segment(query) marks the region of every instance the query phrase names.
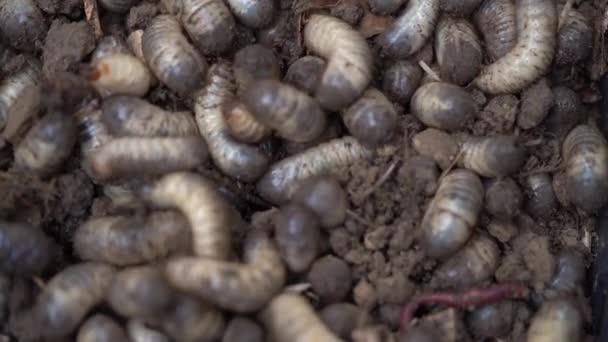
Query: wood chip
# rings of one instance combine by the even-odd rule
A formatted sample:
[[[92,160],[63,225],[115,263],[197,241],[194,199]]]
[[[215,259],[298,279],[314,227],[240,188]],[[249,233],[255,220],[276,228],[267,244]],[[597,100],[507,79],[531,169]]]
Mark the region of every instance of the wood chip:
[[[96,0],[83,0],[84,4],[84,9],[87,22],[92,26],[96,39],[99,40],[103,36],[103,32],[101,26],[99,18],[99,14]]]

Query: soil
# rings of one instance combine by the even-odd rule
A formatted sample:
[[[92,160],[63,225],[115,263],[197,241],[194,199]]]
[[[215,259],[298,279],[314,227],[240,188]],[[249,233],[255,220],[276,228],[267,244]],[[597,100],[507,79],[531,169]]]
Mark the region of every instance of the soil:
[[[344,225],[324,230],[318,259],[305,273],[289,275],[289,285],[305,283],[307,287],[300,292],[309,297],[318,311],[324,310],[323,318],[338,335],[370,342],[399,329],[401,307],[417,294],[433,290],[430,280],[441,261],[428,257],[419,242],[421,220],[446,170],[453,168],[458,155],[457,141],[454,137],[423,125],[400,104],[395,104],[400,116],[398,129],[393,141],[391,153],[380,153],[375,158],[335,171],[337,178],[348,193],[349,207]],[[542,301],[542,293],[554,275],[555,257],[562,248],[574,248],[585,254],[588,265],[593,262],[592,243],[594,237],[595,217],[571,207],[563,198],[564,189],[557,176],[562,171],[561,146],[564,137],[559,127],[548,127],[544,124],[524,131],[531,123],[518,121],[521,110],[546,112],[550,102],[545,98],[539,100],[543,108],[534,108],[529,98],[507,95],[491,97],[470,88],[478,107],[477,115],[463,131],[472,135],[517,134],[527,149],[528,157],[524,167],[511,178],[523,189],[525,177],[533,173],[546,172],[556,175],[555,190],[563,205],[546,218],[533,217],[522,208],[510,208],[507,217],[494,217],[485,209],[479,216],[474,234],[489,234],[497,243],[501,251],[500,261],[491,279],[480,285],[510,281],[522,282],[531,288],[531,301],[514,301],[512,329],[500,341],[522,341],[534,312]],[[41,289],[51,276],[67,264],[78,262],[71,249],[72,234],[87,218],[131,212],[117,207],[103,193],[100,185],[93,183],[81,168],[77,149],[58,175],[44,179],[10,169],[11,145],[2,141],[0,153],[0,219],[25,222],[42,229],[64,248],[64,255],[51,273],[32,278],[0,277],[0,340],[42,341],[32,336],[31,307]],[[76,72],[96,46],[96,40],[92,29],[83,17],[82,1],[36,0],[51,24],[40,57],[46,77],[62,71]],[[238,24],[234,50],[257,41],[272,47],[281,61],[283,75],[290,64],[305,53],[300,36],[301,22],[294,16],[290,0],[282,0],[280,15],[271,27],[255,32]],[[233,181],[209,165],[197,170],[214,181],[220,191],[254,227],[270,229],[276,209],[257,195],[254,185]],[[448,342],[475,340],[466,322],[469,309],[427,308],[420,312],[419,326],[435,329]],[[590,113],[579,122],[592,118],[597,101],[584,93],[598,88],[586,74],[594,75],[596,67],[580,65],[568,70],[552,72],[552,82],[574,89],[583,99],[579,113]],[[335,119],[320,140],[307,144],[294,144],[271,138],[262,144],[262,149],[277,160],[344,133],[346,129]],[[143,1],[123,17],[114,18],[125,36],[132,31],[145,28],[152,17],[161,11],[155,2]],[[264,332],[252,318],[234,317],[229,322],[223,341],[263,340]],[[159,85],[147,96],[150,102],[172,109],[182,109],[188,102]],[[365,5],[341,3],[330,7],[331,14],[354,24],[366,13]],[[20,67],[19,56],[1,67],[0,74],[6,77]],[[236,247],[246,231],[235,231]],[[594,15],[605,11],[590,11],[587,3],[581,12]],[[344,312],[327,310],[330,305],[342,305]],[[390,61],[381,59],[378,70]],[[538,93],[550,96],[545,87]],[[308,1],[317,5],[325,1]],[[598,63],[594,58],[588,64]]]

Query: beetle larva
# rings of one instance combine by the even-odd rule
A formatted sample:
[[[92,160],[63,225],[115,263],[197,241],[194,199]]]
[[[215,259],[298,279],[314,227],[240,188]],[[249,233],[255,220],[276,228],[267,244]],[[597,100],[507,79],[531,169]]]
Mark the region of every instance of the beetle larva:
[[[185,342],[217,341],[224,330],[224,318],[222,312],[210,305],[202,302],[190,295],[180,294],[177,295],[171,308],[164,313],[161,320],[161,325],[164,331],[172,338],[176,341]]]
[[[280,342],[303,342],[308,341],[331,342],[338,342],[343,341],[331,333],[321,320],[310,304],[302,297],[296,294],[283,293],[277,296],[273,299],[259,315],[259,317],[273,341]]]
[[[320,136],[326,125],[326,117],[320,106],[312,97],[292,86],[276,80],[261,80],[253,83],[245,92],[242,97],[244,103],[254,116],[261,123],[277,131],[279,135],[288,140],[296,142],[309,142]]]
[[[370,88],[363,93],[359,99],[349,106],[346,110],[342,112],[342,118],[346,127],[351,134],[353,136],[366,145],[375,147],[386,143],[392,139],[397,127],[397,113],[391,102],[379,91],[373,88]]]
[[[227,3],[237,19],[245,25],[252,28],[261,28],[268,25],[273,19],[275,12],[275,0],[227,0]]]
[[[410,0],[405,8],[399,16],[381,35],[376,38],[376,44],[381,47],[384,53],[394,58],[401,59],[408,57],[415,53],[423,47],[432,34],[439,16],[440,11],[439,4],[440,0]]]
[[[310,177],[330,173],[341,167],[348,166],[357,162],[357,161],[369,158],[373,155],[373,151],[360,144],[357,140],[349,136],[332,140],[291,156],[272,165],[265,175],[257,182],[257,189],[261,196],[272,203],[279,204],[286,202],[292,195],[297,185],[298,181]]]
[[[134,342],[170,342],[170,339],[166,335],[161,332],[150,327],[146,326],[144,322],[137,319],[131,319],[127,324],[127,331],[131,341]]]
[[[555,59],[556,63],[561,65],[577,63],[585,60],[591,51],[593,43],[593,29],[585,16],[576,9],[570,8],[559,30],[557,37],[557,49]],[[562,6],[558,6],[558,13],[562,13]]]
[[[30,117],[37,112],[40,106],[40,69],[38,63],[32,61],[25,66],[13,75],[0,82],[0,129],[4,128],[7,122],[10,117],[22,117],[25,119]],[[12,130],[16,130],[15,126]]]
[[[174,91],[182,95],[186,95],[200,85],[202,82],[208,66],[206,62],[199,54],[182,33],[179,24],[173,17],[166,15],[160,15],[153,19],[150,24],[144,32],[142,39],[142,45],[144,57],[148,65],[158,80]]]
[[[326,66],[325,60],[315,56],[305,56],[298,59],[290,65],[285,74],[284,81],[291,84],[304,91],[309,95],[313,95],[322,76]]]
[[[364,38],[359,33],[346,23],[334,17],[323,15],[312,15],[304,29],[304,40],[307,48],[327,60],[327,65],[315,92],[315,96],[323,108],[335,111],[339,110],[350,104],[367,88],[372,76],[372,53]]]
[[[79,136],[78,139],[79,140],[82,154],[85,158],[104,144],[112,139],[112,137],[108,131],[106,126],[102,121],[102,111],[100,110],[89,108],[83,108],[76,113],[75,116],[78,123]]]
[[[120,216],[109,216],[89,219],[76,230],[73,240],[75,253],[83,260],[101,261],[121,266],[138,264],[158,260],[181,250],[187,250],[190,242],[190,227],[187,220],[180,213],[169,211],[151,213],[145,220]]]
[[[467,91],[460,87],[449,83],[439,82],[431,82],[419,87],[411,98],[411,110],[414,115],[427,126],[449,131],[454,131],[463,127],[467,121],[474,116],[477,111],[476,105],[472,97]]]
[[[319,251],[320,241],[320,227],[319,219],[315,213],[309,209],[303,206],[295,204],[290,204],[281,208],[273,219],[275,238],[281,255],[288,267],[293,272],[298,273],[306,270],[315,259]]]
[[[242,317],[237,316],[230,321],[227,326],[222,338],[222,342],[241,342],[245,341],[252,342],[261,342],[265,341],[264,331],[260,325],[254,321],[250,319]]]
[[[440,76],[442,80],[464,86],[474,79],[480,71],[483,55],[481,44],[473,26],[465,19],[456,19],[448,17],[444,17],[440,20],[436,30],[435,43],[435,51],[437,62],[439,66]]]
[[[512,219],[518,215],[523,202],[523,195],[517,183],[511,178],[492,179],[487,183],[484,200],[484,207],[487,212],[497,218],[504,220]]]
[[[281,289],[285,283],[286,271],[277,248],[272,240],[263,232],[253,232],[248,235],[243,246],[244,264],[201,258],[174,258],[168,261],[165,271],[169,282],[178,289],[194,294],[206,301],[228,310],[241,313],[254,312],[260,309],[270,301]]]
[[[458,169],[449,173],[440,183],[434,198],[429,205],[422,220],[421,226],[422,234],[422,241],[428,255],[437,258],[442,258],[457,252],[467,241],[471,235],[483,203],[483,186],[478,176],[469,170]]]
[[[584,324],[582,314],[577,304],[573,298],[565,297],[546,301],[532,319],[527,335],[526,342],[564,342],[579,341],[582,333],[583,325]]]
[[[240,95],[248,89],[254,81],[266,79],[279,79],[281,75],[279,61],[272,50],[260,44],[252,44],[241,49],[235,54],[233,63],[234,75],[237,87],[237,93]]]
[[[24,139],[20,142],[15,151],[15,167],[21,169],[26,169],[41,174],[47,174],[56,171],[70,155],[76,142],[77,134],[77,125],[73,117],[59,112],[50,112],[41,119],[29,130]]]
[[[553,60],[556,47],[556,38],[558,15],[554,0],[522,0],[517,2],[517,43],[509,52],[492,64],[482,68],[480,74],[474,81],[475,85],[485,92],[490,94],[509,93],[517,92],[534,82],[548,70]]]
[[[515,45],[517,41],[517,35],[516,8],[513,0],[484,0],[474,15],[474,20],[479,30],[483,36],[486,50],[491,60],[495,61],[507,54]]]
[[[586,267],[583,257],[580,252],[573,249],[565,249],[558,253],[555,273],[547,288],[545,290],[545,297],[549,298],[553,298],[565,295],[576,295],[578,290],[582,290],[586,274]]]
[[[43,272],[47,268],[59,251],[54,243],[39,229],[25,223],[18,223],[0,222],[0,272],[25,276],[37,275]]]
[[[252,181],[258,178],[266,170],[269,160],[258,148],[238,142],[230,135],[229,130],[223,116],[223,108],[225,103],[234,96],[234,79],[231,65],[224,62],[214,64],[210,69],[206,85],[202,90],[195,95],[195,104],[194,108],[195,118],[202,136],[207,143],[212,159],[220,170],[232,177],[246,181]]]
[[[516,136],[506,135],[497,135],[480,138],[474,137],[468,137],[461,147],[462,154],[458,164],[485,177],[502,177],[513,173],[518,170],[524,163],[526,159],[526,152]]]
[[[440,0],[439,6],[442,11],[453,15],[466,17],[475,10],[475,9],[483,0]]]
[[[553,105],[554,99],[553,93],[548,83],[547,79],[543,77],[536,82],[531,86],[523,91],[521,97],[521,109],[517,119],[517,125],[523,129],[530,129],[540,124],[548,114]]]
[[[391,14],[399,9],[407,0],[368,0],[369,7],[372,12],[378,15],[386,15]]]
[[[141,0],[99,0],[99,4],[105,9],[112,12],[121,13],[125,13],[129,11],[131,7]]]
[[[91,177],[99,181],[113,180],[137,176],[148,176],[161,175],[177,171],[184,171],[192,169],[204,163],[209,156],[204,142],[200,137],[192,136],[190,137],[126,137],[113,139],[103,145],[87,157],[85,169]]]
[[[514,301],[504,300],[502,301],[485,305],[478,308],[471,312],[467,317],[467,325],[474,336],[475,336],[481,339],[485,339],[494,337],[497,338],[506,336],[511,331],[516,313],[516,307]]]
[[[197,174],[185,172],[176,172],[162,177],[155,185],[144,191],[144,197],[153,204],[163,207],[174,207],[182,211],[188,220],[192,230],[193,250],[195,255],[209,258],[222,260],[227,258],[230,252],[230,233],[236,221],[235,215],[236,211],[229,205],[211,182]]]
[[[0,36],[4,38],[4,41],[8,43],[18,50],[29,51],[34,51],[41,47],[48,30],[48,26],[41,11],[37,6],[34,0],[4,0],[0,5]]]
[[[231,46],[235,36],[235,21],[229,9],[222,0],[162,0],[162,2],[169,12],[177,17],[192,40],[194,45],[205,54],[219,54],[224,52]]]
[[[238,140],[247,143],[253,143],[261,141],[270,134],[272,130],[258,121],[245,106],[242,102],[234,100],[235,101],[230,101],[224,106],[223,113],[225,121],[231,135]]]
[[[86,72],[86,77],[103,97],[117,94],[139,96],[144,96],[148,91],[152,83],[152,74],[144,63],[138,58],[127,53],[115,53],[95,60]]]
[[[546,217],[551,214],[556,207],[557,201],[555,193],[553,189],[552,180],[550,175],[546,173],[539,173],[528,176],[525,181],[527,198],[526,205],[526,209],[530,214],[536,218],[541,218]]]
[[[442,288],[451,288],[459,290],[463,290],[480,283],[490,278],[494,273],[499,265],[500,257],[500,251],[496,243],[489,237],[482,235],[472,237],[467,244],[438,267],[434,274],[434,281],[436,285]]]
[[[408,60],[394,62],[384,69],[382,79],[383,77],[382,89],[388,98],[395,102],[406,104],[409,102],[411,97],[419,86],[423,75],[423,71],[415,62]]]
[[[112,281],[115,271],[113,267],[101,263],[83,262],[66,268],[51,279],[37,299],[34,309],[34,314],[38,323],[45,327],[42,331],[43,335],[51,337],[66,336],[74,330],[90,309],[102,301]]]
[[[123,327],[110,317],[102,314],[95,314],[88,319],[81,325],[76,338],[76,342],[128,342],[129,340]]]
[[[170,112],[151,104],[144,100],[136,97],[124,96],[114,96],[103,101],[102,108],[103,112],[102,119],[111,134],[118,136],[163,137],[185,137],[198,135],[198,129],[192,113],[188,111],[182,112]]]
[[[331,177],[323,176],[318,176],[301,180],[294,193],[292,199],[295,202],[307,207],[317,214],[323,227],[328,228],[338,226],[344,222],[348,205],[348,201],[346,192],[337,180]]]
[[[595,211],[603,206],[608,198],[604,195],[608,190],[608,146],[606,141],[598,130],[588,125],[579,125],[570,132],[563,143],[562,155],[565,162],[566,172],[565,187],[569,200],[577,207],[586,211]]]

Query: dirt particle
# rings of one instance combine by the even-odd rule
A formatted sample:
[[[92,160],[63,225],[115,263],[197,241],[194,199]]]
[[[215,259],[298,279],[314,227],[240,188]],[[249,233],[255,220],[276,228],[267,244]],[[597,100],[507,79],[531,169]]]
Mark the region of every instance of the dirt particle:
[[[95,49],[95,39],[93,31],[86,21],[67,23],[61,19],[57,19],[52,23],[47,36],[42,57],[43,63],[43,71],[48,76],[58,72],[67,71],[75,71],[78,65],[83,59],[87,55]]]
[[[127,18],[127,27],[130,32],[140,29],[145,29],[148,25],[151,20],[159,13],[158,7],[156,3],[144,2],[138,5],[131,8],[129,14]]]
[[[343,300],[349,293],[352,283],[351,271],[347,264],[341,259],[329,255],[319,259],[313,264],[309,273],[308,277],[313,289],[321,298],[326,303],[333,303]]]

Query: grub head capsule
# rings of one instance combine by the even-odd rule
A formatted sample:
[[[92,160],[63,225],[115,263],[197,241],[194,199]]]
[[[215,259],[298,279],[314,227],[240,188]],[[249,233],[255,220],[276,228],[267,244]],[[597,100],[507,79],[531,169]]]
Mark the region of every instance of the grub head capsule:
[[[517,41],[516,8],[513,0],[484,0],[474,15],[474,20],[479,30],[483,35],[486,51],[492,60],[497,60],[508,53],[515,45]]]
[[[321,58],[314,56],[305,56],[298,59],[290,65],[285,75],[284,81],[291,84],[304,91],[310,95],[314,94],[316,87],[320,80],[327,63]]]
[[[301,272],[307,269],[314,260],[319,252],[320,238],[319,220],[313,211],[303,206],[295,204],[290,204],[281,208],[274,219],[275,233],[275,238],[281,254],[284,261],[293,272]]]
[[[345,191],[335,178],[327,176],[317,176],[308,178],[300,181],[291,199],[295,202],[305,206],[312,210],[319,218],[322,226],[326,228],[334,227],[343,223],[345,219],[348,205],[347,195]]]
[[[388,98],[395,102],[405,104],[409,102],[411,97],[419,86],[422,79],[423,71],[417,64],[408,60],[403,61],[396,61],[384,68],[382,88]]]
[[[547,116],[543,122],[547,129],[559,135],[565,134],[582,121],[582,102],[577,92],[565,86],[558,86],[552,89],[553,97],[553,104]]]
[[[343,120],[348,130],[351,134],[365,145],[376,146],[386,143],[392,138],[397,127],[397,114],[391,102],[378,90],[370,88],[357,100],[342,113]]]
[[[414,115],[427,126],[441,129],[449,131],[453,131],[462,128],[467,120],[474,116],[476,112],[476,104],[470,95],[462,88],[452,84],[440,82],[431,82],[420,87],[414,94],[411,100],[411,109]]]

